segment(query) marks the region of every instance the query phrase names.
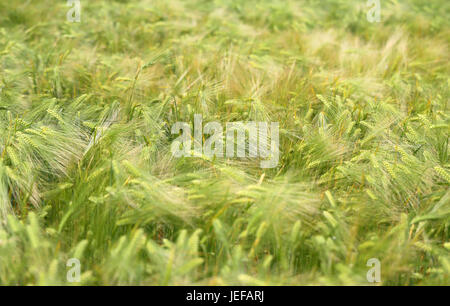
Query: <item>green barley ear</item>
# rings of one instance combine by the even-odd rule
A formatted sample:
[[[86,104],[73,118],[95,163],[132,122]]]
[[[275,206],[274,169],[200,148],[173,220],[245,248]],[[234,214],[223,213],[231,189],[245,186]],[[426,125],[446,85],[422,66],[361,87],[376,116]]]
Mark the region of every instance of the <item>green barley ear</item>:
[[[446,170],[439,166],[435,166],[437,167],[434,167],[435,171],[444,179],[450,184],[450,175]]]

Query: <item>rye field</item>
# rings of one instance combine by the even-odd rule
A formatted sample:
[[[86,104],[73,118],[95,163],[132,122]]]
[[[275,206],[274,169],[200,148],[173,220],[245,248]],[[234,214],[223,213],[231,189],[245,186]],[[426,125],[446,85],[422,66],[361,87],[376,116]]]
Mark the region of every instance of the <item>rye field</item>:
[[[75,1],[0,1],[0,285],[376,285],[450,285],[450,114],[449,107],[450,87],[450,2],[446,0],[382,0],[378,13],[364,0],[81,0],[79,13]],[[262,156],[209,156],[203,151],[184,156],[174,156],[173,147],[178,135],[172,131],[178,121],[193,129],[188,143],[207,142],[208,134],[198,134],[194,122],[200,114],[203,128],[209,121],[224,126],[238,122],[278,123],[277,158],[273,167],[261,167]]]

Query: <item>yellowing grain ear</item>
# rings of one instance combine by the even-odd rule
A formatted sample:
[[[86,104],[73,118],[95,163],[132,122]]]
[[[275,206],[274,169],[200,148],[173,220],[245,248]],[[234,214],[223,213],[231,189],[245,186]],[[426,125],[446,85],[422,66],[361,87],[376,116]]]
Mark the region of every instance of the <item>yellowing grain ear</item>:
[[[83,255],[89,242],[85,238],[85,240],[80,241],[76,246],[73,252],[73,253],[72,257],[75,258],[79,258],[77,259],[83,258]]]
[[[325,193],[326,196],[329,202],[334,209],[336,206],[335,200],[334,199],[332,195],[328,189]]]
[[[199,237],[202,232],[202,230],[201,229],[197,229],[191,236],[188,241],[188,247],[191,254],[197,254],[199,246]]]

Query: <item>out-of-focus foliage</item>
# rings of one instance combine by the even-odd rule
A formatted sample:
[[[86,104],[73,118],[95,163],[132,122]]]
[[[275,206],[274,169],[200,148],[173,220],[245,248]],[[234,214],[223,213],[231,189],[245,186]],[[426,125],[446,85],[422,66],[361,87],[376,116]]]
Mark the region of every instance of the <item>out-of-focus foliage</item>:
[[[377,257],[381,262],[381,285],[449,285],[450,247],[449,74],[450,2],[446,0],[382,1],[381,23],[368,23],[366,1],[330,0],[311,1],[278,0],[160,0],[82,1],[81,23],[66,22],[67,3],[38,1],[0,1],[0,256],[0,285],[67,284],[67,259],[78,258],[81,263],[81,282],[73,284],[109,285],[367,285],[367,260]],[[194,114],[202,114],[204,122],[261,121],[280,122],[280,161],[277,169],[260,169],[257,159],[173,158],[169,148],[174,138],[169,129],[177,121],[192,122]]]

